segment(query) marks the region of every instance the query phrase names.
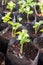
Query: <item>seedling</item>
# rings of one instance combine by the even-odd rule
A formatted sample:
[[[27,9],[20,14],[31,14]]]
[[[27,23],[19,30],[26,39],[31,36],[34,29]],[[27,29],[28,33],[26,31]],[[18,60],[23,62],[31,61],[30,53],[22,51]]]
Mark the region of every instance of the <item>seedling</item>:
[[[43,21],[38,21],[40,22],[35,22],[35,25],[34,23],[33,28],[35,29],[35,33],[36,35],[38,31],[41,24],[43,24]]]
[[[17,23],[12,22],[11,20],[12,18],[10,16],[11,12],[7,13],[4,17],[2,17],[3,22],[6,23],[7,23],[12,26],[12,36],[13,38],[16,33],[16,30],[21,26],[23,26],[21,24],[17,22]]]
[[[14,7],[15,9],[16,4],[11,1],[10,1],[7,6],[7,10],[8,8],[11,12],[13,9]]]
[[[36,1],[30,0],[19,0],[18,2],[19,6],[24,4],[25,6],[29,5],[30,6],[35,6],[37,4]]]
[[[14,23],[11,21],[9,21],[8,24],[10,24],[12,27],[12,37],[15,37],[16,33],[16,30],[22,26],[22,24],[18,23],[19,22]]]
[[[36,2],[33,2],[33,0],[25,0],[27,1],[23,0],[19,0],[18,3],[20,8],[19,9],[19,13],[26,13],[27,15],[27,21],[28,19],[29,14],[32,14],[33,12],[34,11],[30,10],[30,6],[32,6],[36,5]],[[29,21],[28,20],[28,22],[29,22]]]
[[[43,3],[38,3],[39,6],[42,14],[43,16]]]
[[[36,1],[32,0],[25,0],[27,1],[27,5],[32,6],[33,6],[37,5]]]
[[[33,11],[29,9],[31,8],[27,6],[25,10],[25,12],[27,15],[27,20],[29,23],[29,18],[28,18],[30,13],[31,15],[33,12]]]
[[[24,53],[23,52],[23,46],[26,42],[30,42],[29,35],[28,36],[28,31],[24,29],[20,32],[17,33],[19,34],[17,40],[20,40],[20,54]]]
[[[6,15],[2,17],[3,22],[6,23],[12,19],[11,16],[10,18],[11,13],[10,11],[9,13],[5,14]]]
[[[24,11],[27,15],[27,21],[28,19],[28,15],[33,13],[33,11],[29,9],[31,8],[29,6],[25,6],[24,4],[20,6],[22,7],[19,8],[19,13],[24,13]]]

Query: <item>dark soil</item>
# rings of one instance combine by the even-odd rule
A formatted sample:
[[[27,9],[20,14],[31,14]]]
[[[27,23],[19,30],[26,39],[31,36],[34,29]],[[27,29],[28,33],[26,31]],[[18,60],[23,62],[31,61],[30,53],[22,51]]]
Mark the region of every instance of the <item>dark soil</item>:
[[[8,28],[8,24],[4,23],[1,23],[0,26],[0,31],[4,30],[7,26]]]
[[[12,33],[10,29],[9,31],[7,31],[4,35],[3,33],[2,37],[8,40],[11,38],[12,38]]]
[[[36,56],[38,51],[38,49],[37,49],[32,45],[30,43],[26,43],[28,44],[25,44],[24,49],[25,55],[27,59],[31,58],[33,61]],[[26,48],[26,49],[25,50],[25,48]]]
[[[0,54],[0,65],[2,65],[3,62],[3,65],[5,65],[5,57],[3,53],[1,51]]]
[[[5,58],[5,65],[12,65],[10,60],[6,57]],[[16,64],[15,63],[15,65],[16,65]]]
[[[39,42],[38,43],[41,48],[43,48],[43,38],[39,39]]]
[[[38,49],[35,48],[34,46],[31,45],[31,43],[25,43],[24,48],[23,48],[23,58],[21,59],[19,58],[19,54],[20,52],[19,51],[20,50],[20,45],[18,44],[19,42],[16,41],[14,44],[12,44],[10,43],[9,47],[8,47],[8,52],[7,52],[7,55],[11,62],[13,63],[16,62],[17,64],[20,64],[21,63],[21,65],[23,64],[26,65],[27,64],[28,65],[28,63],[30,63],[31,62],[30,59],[34,60],[37,55],[38,52]],[[11,59],[12,58],[12,60]],[[15,59],[15,60],[14,60]],[[30,64],[29,65],[30,65]]]
[[[28,17],[28,21],[27,18],[27,14],[25,13],[21,14],[17,14],[16,16],[16,18],[17,16],[16,21],[20,21],[18,19],[20,16],[22,19],[23,20],[19,22],[21,23],[25,23],[23,24],[27,23],[25,24],[30,23],[32,23],[30,24],[34,23],[35,19],[35,14],[30,14]]]
[[[9,30],[3,34],[1,36],[5,39],[10,40],[12,37],[12,27],[9,26]],[[17,32],[23,30],[21,29],[26,29],[24,28],[26,27],[22,26],[15,31]],[[16,36],[17,36],[17,35],[16,34]]]

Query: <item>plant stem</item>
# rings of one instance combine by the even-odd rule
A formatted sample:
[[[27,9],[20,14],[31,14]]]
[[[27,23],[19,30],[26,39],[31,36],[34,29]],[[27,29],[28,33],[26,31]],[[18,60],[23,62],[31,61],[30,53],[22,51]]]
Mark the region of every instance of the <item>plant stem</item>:
[[[2,5],[6,5],[7,1],[8,0],[2,0]]]
[[[37,30],[35,28],[35,36],[37,34]]]
[[[7,1],[8,0],[5,0],[5,6],[7,2]]]
[[[29,22],[28,15],[27,13],[27,22]]]
[[[13,29],[13,28],[12,26],[12,37],[15,37],[16,36],[15,32],[16,34],[16,30]]]
[[[24,53],[23,52],[23,45],[22,43],[20,50],[20,54]]]
[[[35,34],[37,34],[38,30],[40,26],[40,25],[36,28],[35,29]]]
[[[2,0],[2,5],[4,5],[4,0]]]

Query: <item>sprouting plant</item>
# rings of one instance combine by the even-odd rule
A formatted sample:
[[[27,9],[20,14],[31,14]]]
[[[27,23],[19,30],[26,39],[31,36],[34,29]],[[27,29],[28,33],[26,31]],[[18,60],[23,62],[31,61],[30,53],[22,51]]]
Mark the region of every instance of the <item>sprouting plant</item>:
[[[9,13],[5,14],[6,15],[2,17],[3,22],[6,23],[12,19],[11,16],[10,18],[11,13],[10,11]]]
[[[22,54],[23,50],[23,46],[26,42],[30,42],[29,35],[28,36],[28,31],[25,29],[24,29],[21,31],[17,33],[19,34],[17,40],[20,40],[20,54]]]
[[[36,35],[38,31],[41,24],[43,24],[43,21],[38,21],[40,22],[35,22],[35,25],[34,23],[33,28],[35,29],[35,33]]]
[[[16,30],[22,26],[23,25],[17,22],[15,23],[11,21],[9,21],[8,24],[10,24],[12,27],[12,36],[13,38],[16,34]]]
[[[33,12],[33,11],[29,9],[31,8],[27,6],[25,10],[25,12],[27,15],[27,21],[28,19],[29,14],[32,14]],[[29,22],[29,21],[28,20],[28,22]]]
[[[43,33],[43,29],[42,29],[39,31]]]
[[[37,5],[36,1],[32,0],[26,0],[27,4],[26,5],[34,6]]]
[[[21,5],[21,7],[19,9],[19,13],[24,13],[24,11],[27,15],[27,21],[28,19],[28,15],[33,13],[33,11],[29,9],[31,8],[28,6]]]
[[[17,23],[12,22],[11,20],[12,18],[10,16],[11,12],[10,12],[8,13],[4,16],[2,18],[3,22],[6,23],[7,23],[12,26],[12,36],[13,38],[16,33],[16,30],[21,26],[23,25],[17,22]]]
[[[38,3],[39,6],[42,14],[43,14],[43,3]]]
[[[11,1],[10,1],[7,6],[7,10],[8,8],[11,12],[13,9],[14,7],[15,9],[16,4]]]
[[[30,10],[30,6],[35,6],[36,4],[37,3],[32,1],[34,0],[25,0],[27,1],[23,0],[19,0],[18,2],[19,6],[19,13],[24,13],[24,11],[27,15],[27,21],[28,19],[29,14],[32,14],[33,12],[34,11]]]
[[[30,0],[19,0],[18,3],[19,5],[23,5],[23,3],[26,7],[28,5],[33,6],[37,4],[36,1]]]

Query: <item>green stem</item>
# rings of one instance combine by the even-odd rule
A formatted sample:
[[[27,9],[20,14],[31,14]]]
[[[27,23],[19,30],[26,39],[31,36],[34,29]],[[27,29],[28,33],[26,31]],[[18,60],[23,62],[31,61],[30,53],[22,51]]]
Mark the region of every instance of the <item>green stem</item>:
[[[4,5],[4,0],[2,0],[2,5]]]
[[[37,30],[35,28],[35,36],[37,34]]]
[[[5,0],[5,6],[7,2],[7,1],[8,0]]]
[[[22,43],[20,50],[20,54],[24,53],[23,52],[23,45]]]
[[[8,0],[2,0],[2,5],[6,5],[7,1]]]
[[[27,13],[27,20],[29,23],[28,15]]]
[[[40,25],[39,24],[37,28],[35,28],[35,33],[36,35],[39,29]]]
[[[16,36],[15,32],[16,34],[16,30],[13,30],[13,26],[12,29],[12,37],[15,37]]]

